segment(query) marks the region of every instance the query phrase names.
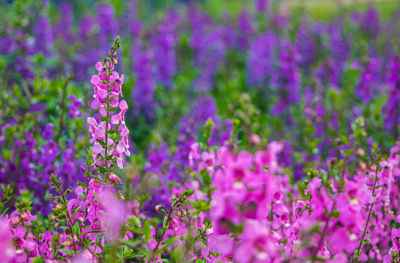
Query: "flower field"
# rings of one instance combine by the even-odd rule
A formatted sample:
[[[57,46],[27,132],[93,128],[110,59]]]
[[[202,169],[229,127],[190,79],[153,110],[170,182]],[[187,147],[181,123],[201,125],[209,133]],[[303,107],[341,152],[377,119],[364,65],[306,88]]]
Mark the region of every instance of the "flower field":
[[[114,0],[106,1],[14,0],[0,2],[0,84],[3,88],[0,97],[0,263],[90,262],[247,263],[296,262],[400,262],[400,4],[393,1],[378,1],[373,3],[341,1],[318,3],[265,0],[242,1],[210,0],[199,1],[177,0],[160,1]]]

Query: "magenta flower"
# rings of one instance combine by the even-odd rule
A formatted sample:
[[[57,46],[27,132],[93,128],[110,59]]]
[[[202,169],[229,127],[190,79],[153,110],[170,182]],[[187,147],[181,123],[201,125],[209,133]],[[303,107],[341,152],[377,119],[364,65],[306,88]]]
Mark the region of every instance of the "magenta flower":
[[[123,202],[123,201],[116,198],[114,193],[113,188],[104,188],[99,194],[98,198],[100,203],[104,210],[105,218],[104,223],[107,228],[113,239],[118,239],[120,236],[120,228],[124,222],[126,222],[128,213],[127,208]]]
[[[12,235],[10,231],[9,226],[6,220],[8,218],[0,218],[0,248],[1,246],[0,255],[0,259],[5,261],[2,262],[8,262],[15,254],[15,250],[12,246]]]
[[[393,228],[392,230],[391,237],[393,245],[393,248],[396,253],[398,253],[400,249],[400,229]]]

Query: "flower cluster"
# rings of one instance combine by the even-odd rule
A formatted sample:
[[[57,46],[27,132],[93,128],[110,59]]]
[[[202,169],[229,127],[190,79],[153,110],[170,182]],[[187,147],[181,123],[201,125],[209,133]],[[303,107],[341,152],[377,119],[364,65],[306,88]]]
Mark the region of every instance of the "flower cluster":
[[[117,63],[116,51],[119,46],[118,37],[110,52],[110,56],[102,62],[96,63],[96,68],[99,73],[92,76],[91,83],[94,87],[94,93],[91,107],[100,113],[99,120],[88,116],[87,121],[90,127],[91,137],[90,143],[93,143],[92,154],[96,165],[105,167],[106,171],[106,176],[109,176],[109,168],[116,162],[119,168],[123,169],[124,163],[123,155],[130,156],[128,140],[129,132],[126,126],[124,116],[128,109],[128,106],[125,100],[119,100],[122,95],[122,85],[124,81],[124,75],[119,76],[118,72],[114,71],[114,68]],[[118,113],[114,112],[119,109]]]
[[[0,5],[0,86],[4,87],[0,99],[0,262],[197,262],[232,262],[236,263],[265,262],[400,262],[400,62],[399,45],[400,17],[397,13],[378,12],[380,3],[373,4],[364,12],[355,11],[344,2],[330,15],[313,13],[314,8],[296,8],[276,0],[254,0],[252,8],[238,1],[227,2],[221,15],[219,1],[204,0],[201,4],[168,0],[168,10],[164,10],[164,3],[119,0],[109,4],[80,1],[79,6],[63,1],[6,1]],[[109,50],[109,44],[118,32],[127,44],[120,49],[120,38],[116,37]]]

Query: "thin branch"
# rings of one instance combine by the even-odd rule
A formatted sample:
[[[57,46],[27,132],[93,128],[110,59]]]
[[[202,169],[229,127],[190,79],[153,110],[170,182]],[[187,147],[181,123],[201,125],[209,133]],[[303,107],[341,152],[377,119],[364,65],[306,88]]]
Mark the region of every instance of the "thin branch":
[[[356,251],[356,253],[353,257],[353,262],[357,262],[357,258],[359,257],[364,239],[368,228],[369,223],[373,208],[374,204],[374,202],[372,202],[370,208],[367,219],[366,224],[364,229],[363,234],[358,247]],[[375,197],[375,192],[377,180],[377,176],[379,168],[377,165],[374,180],[374,182],[372,196]]]
[[[72,74],[69,74],[66,79],[62,90],[62,96],[60,106],[61,110],[59,122],[59,129],[57,134],[56,141],[57,145],[59,145],[59,141],[61,136],[62,131],[64,128],[64,122],[65,106],[67,91],[67,87],[72,78]]]
[[[317,248],[313,251],[311,263],[315,262],[317,254],[321,248],[325,237],[326,236],[330,221],[332,217],[332,213],[335,208],[336,204],[336,200],[334,200],[331,208],[329,214],[327,221],[326,220],[325,225],[322,233],[319,240]]]

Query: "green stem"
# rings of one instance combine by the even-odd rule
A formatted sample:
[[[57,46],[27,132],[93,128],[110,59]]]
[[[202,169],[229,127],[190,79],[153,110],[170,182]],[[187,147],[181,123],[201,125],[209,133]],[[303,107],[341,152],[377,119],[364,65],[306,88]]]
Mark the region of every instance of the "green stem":
[[[175,206],[181,202],[181,199],[178,199],[174,205],[172,207],[168,213],[167,218],[167,228],[169,225],[169,223],[172,216],[172,214],[174,210]],[[157,242],[156,246],[153,251],[153,254],[152,259],[154,255],[154,254],[158,249],[163,239],[166,232],[166,230],[163,226],[163,230],[160,238]]]
[[[74,254],[77,254],[76,247],[75,237],[74,237],[72,228],[73,224],[72,219],[67,208],[67,200],[62,189],[60,184],[57,185],[61,196],[61,200],[63,205],[63,208],[66,210],[68,222],[68,226],[70,231],[73,243],[73,246]],[[77,238],[82,245],[82,247],[85,243],[81,238],[79,235],[76,235]],[[95,251],[93,251],[88,248],[87,248],[90,253],[95,257],[96,257]]]
[[[66,93],[67,87],[72,78],[72,74],[69,74],[66,80],[65,81],[62,92],[62,96],[60,106],[61,110],[59,124],[59,129],[57,134],[56,141],[57,145],[59,145],[59,140],[61,136],[62,131],[64,127],[64,120],[65,108],[65,104],[67,92]]]
[[[111,74],[111,69],[110,67],[109,69],[107,65],[108,74],[107,87],[107,97],[106,112],[107,112],[106,116],[106,120],[105,139],[105,160],[106,170],[105,177],[105,181],[108,181],[109,177],[109,168],[110,168],[108,164],[108,137],[109,119],[109,89],[110,85],[109,78]]]
[[[63,209],[65,209],[67,215],[68,223],[67,223],[69,230],[71,234],[73,245],[73,249],[75,256],[77,253],[76,248],[76,244],[75,239],[73,233],[72,225],[72,220],[69,214],[69,212],[67,208],[67,202],[60,184],[57,184],[58,190],[60,192],[62,204],[63,205]]]
[[[374,204],[374,202],[372,202],[370,208],[368,215],[366,224],[364,229],[363,234],[358,247],[356,251],[356,253],[353,257],[353,262],[357,262],[357,258],[359,257],[364,239],[366,234],[369,223],[373,208]],[[375,197],[375,192],[377,180],[377,176],[379,167],[377,165],[374,180],[374,182],[372,196]]]
[[[317,248],[313,251],[312,258],[311,262],[313,263],[318,258],[316,257],[318,252],[321,248],[325,237],[326,236],[329,225],[329,223],[332,217],[332,213],[335,208],[336,202],[335,200],[334,200],[331,208],[329,214],[327,221],[326,220],[325,225],[322,233],[319,240]]]

